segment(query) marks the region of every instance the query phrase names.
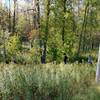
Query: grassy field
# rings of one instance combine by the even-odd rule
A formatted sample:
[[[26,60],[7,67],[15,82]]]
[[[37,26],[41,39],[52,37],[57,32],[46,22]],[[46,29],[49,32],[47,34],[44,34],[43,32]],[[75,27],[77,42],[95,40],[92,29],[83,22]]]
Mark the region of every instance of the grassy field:
[[[26,66],[21,65],[17,65],[13,64],[5,65],[1,64],[0,71],[0,100],[100,100],[100,89],[95,84],[95,75],[96,65],[91,66],[86,64],[74,64],[62,65],[64,64],[56,65],[52,64],[40,65],[24,65]]]

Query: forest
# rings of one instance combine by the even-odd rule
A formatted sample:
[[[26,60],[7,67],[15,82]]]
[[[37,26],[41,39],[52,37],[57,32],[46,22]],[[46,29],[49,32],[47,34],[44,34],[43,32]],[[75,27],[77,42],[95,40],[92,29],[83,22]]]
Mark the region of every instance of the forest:
[[[100,100],[100,83],[96,84],[95,79],[99,80],[100,76],[100,71],[95,70],[100,67],[100,54],[99,50],[100,40],[100,0],[0,0],[0,100]],[[98,77],[96,72],[98,72]]]

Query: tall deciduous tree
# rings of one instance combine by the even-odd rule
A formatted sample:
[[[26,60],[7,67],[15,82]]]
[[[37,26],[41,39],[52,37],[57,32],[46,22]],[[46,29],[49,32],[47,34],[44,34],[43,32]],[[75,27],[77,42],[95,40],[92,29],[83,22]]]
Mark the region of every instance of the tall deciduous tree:
[[[50,0],[47,0],[46,10],[47,8],[46,13],[46,20],[45,31],[44,44],[43,57],[43,63],[46,63],[46,59],[47,49],[47,43],[49,31],[49,20],[50,8]]]
[[[84,29],[86,26],[86,20],[88,19],[86,19],[88,12],[87,11],[89,6],[89,2],[88,2],[85,8],[84,19],[83,20],[82,29],[79,37],[79,41],[78,54],[79,56],[80,52],[82,43],[83,34],[85,37]]]

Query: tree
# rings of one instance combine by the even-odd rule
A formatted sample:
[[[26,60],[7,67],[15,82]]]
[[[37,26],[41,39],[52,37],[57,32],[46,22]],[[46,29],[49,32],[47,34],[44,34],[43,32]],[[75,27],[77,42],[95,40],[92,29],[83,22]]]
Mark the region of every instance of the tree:
[[[43,59],[44,61],[42,62],[46,63],[46,59],[47,49],[47,43],[49,31],[49,20],[50,8],[50,0],[47,0],[47,3],[46,10],[47,8],[46,13],[46,20],[45,31],[44,42],[44,46],[43,55]]]
[[[89,2],[88,2],[85,8],[84,18],[82,26],[82,30],[80,34],[79,41],[79,42],[78,55],[80,54],[81,45],[82,41],[83,33],[84,35],[84,39],[85,39],[84,26],[86,29],[86,22],[87,18],[86,20],[87,14],[88,12],[87,11],[89,6]],[[84,49],[84,45],[83,43],[83,47]]]

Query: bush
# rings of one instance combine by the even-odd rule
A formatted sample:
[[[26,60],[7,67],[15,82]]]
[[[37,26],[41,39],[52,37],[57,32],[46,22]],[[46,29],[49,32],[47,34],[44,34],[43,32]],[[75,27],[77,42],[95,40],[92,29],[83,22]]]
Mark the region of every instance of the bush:
[[[30,56],[32,63],[36,64],[40,64],[40,57],[41,59],[40,54],[40,50],[37,48],[33,47],[32,49],[31,47],[29,54],[30,52]]]
[[[14,56],[15,55],[19,52],[20,52],[21,48],[21,44],[20,39],[18,36],[14,36],[10,37],[6,44],[6,48],[7,52],[10,56]]]
[[[88,55],[87,57],[85,56],[75,54],[74,56],[73,54],[73,56],[69,58],[69,61],[73,63],[74,62],[78,61],[80,63],[89,61],[88,60]]]

